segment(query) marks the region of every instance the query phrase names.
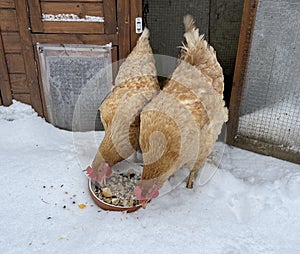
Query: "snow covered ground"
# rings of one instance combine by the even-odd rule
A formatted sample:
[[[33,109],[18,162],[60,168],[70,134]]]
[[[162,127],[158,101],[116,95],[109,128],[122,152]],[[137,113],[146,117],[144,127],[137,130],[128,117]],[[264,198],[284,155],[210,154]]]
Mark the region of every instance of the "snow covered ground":
[[[101,211],[92,201],[87,191],[87,179],[82,171],[74,145],[72,133],[55,128],[36,115],[30,106],[15,102],[10,108],[0,107],[0,168],[1,172],[0,253],[156,253],[300,253],[300,166],[273,158],[226,146],[220,167],[209,183],[191,190],[186,189],[183,183],[173,191],[151,202],[146,208],[131,214]]]

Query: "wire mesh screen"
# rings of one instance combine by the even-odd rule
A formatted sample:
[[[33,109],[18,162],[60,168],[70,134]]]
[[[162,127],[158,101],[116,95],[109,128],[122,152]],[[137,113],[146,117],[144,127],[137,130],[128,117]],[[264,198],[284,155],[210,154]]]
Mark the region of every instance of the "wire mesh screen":
[[[200,33],[205,34],[205,38],[216,50],[218,59],[223,69],[225,81],[225,91],[224,95],[227,103],[230,96],[239,36],[244,1],[240,0],[189,0],[185,1],[177,0],[143,0],[143,14],[145,23],[149,27],[151,34],[150,38],[152,47],[155,54],[159,54],[177,57],[180,51],[178,47],[183,40],[184,27],[183,26],[183,16],[190,13],[196,20],[196,24],[200,29]],[[171,72],[175,66],[170,65],[169,72]],[[158,58],[156,64],[160,68]]]
[[[210,42],[214,47],[217,53],[218,59],[223,69],[224,75],[228,75],[232,77],[234,70],[236,54],[237,49],[242,15],[243,9],[243,1],[239,0],[211,0],[210,3],[211,4],[210,11],[210,26],[209,30],[210,36]]]
[[[260,0],[257,10],[256,19],[252,40],[252,44],[245,81],[238,126],[237,135],[268,144],[279,150],[292,152],[296,156],[300,156],[300,49],[300,4],[299,0]]]
[[[88,131],[98,129],[102,129],[102,127],[98,112],[98,108],[102,101],[110,91],[112,86],[111,59],[111,46],[79,45],[54,45],[38,44],[38,51],[40,58],[40,64],[45,102],[47,111],[48,119],[52,124],[63,129],[81,131]],[[74,122],[74,115],[76,118]]]
[[[208,36],[209,20],[209,14],[210,0],[189,0],[185,1],[177,0],[143,0],[144,20],[151,32],[151,45],[155,54],[160,54],[177,57],[179,53],[179,47],[183,39],[184,28],[183,25],[183,16],[187,14],[193,15],[197,21],[197,24],[200,28],[200,32]]]

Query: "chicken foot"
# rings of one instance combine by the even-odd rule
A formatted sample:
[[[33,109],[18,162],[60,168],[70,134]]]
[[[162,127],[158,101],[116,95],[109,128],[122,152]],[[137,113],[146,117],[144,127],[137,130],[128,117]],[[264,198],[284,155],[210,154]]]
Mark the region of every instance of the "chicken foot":
[[[204,163],[204,162],[201,161],[200,163],[196,163],[193,167],[190,172],[186,186],[186,188],[192,189],[193,187],[194,181],[197,175],[197,173],[202,167]]]

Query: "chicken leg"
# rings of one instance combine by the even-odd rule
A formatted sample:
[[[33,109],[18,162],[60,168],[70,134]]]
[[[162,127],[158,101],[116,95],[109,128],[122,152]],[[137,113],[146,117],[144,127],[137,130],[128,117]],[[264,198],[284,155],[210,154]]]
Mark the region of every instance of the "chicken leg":
[[[197,175],[197,172],[203,167],[205,160],[201,160],[197,162],[196,162],[194,166],[192,168],[189,174],[188,180],[186,186],[186,188],[192,189],[193,187],[194,181]]]

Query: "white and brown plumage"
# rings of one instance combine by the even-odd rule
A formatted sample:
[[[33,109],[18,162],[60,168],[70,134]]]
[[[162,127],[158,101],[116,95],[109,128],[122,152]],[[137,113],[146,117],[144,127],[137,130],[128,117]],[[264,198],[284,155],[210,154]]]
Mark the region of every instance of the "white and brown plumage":
[[[199,34],[199,30],[195,27],[193,18],[188,14],[184,19],[186,44],[182,45],[181,58],[178,65],[161,93],[154,98],[143,110],[141,114],[140,137],[140,146],[143,154],[144,166],[142,174],[142,180],[135,191],[140,200],[148,200],[158,195],[157,191],[167,179],[183,166],[187,166],[191,171],[187,186],[191,188],[195,174],[200,167],[204,164],[205,160],[212,150],[214,144],[221,130],[223,123],[227,121],[227,109],[223,100],[223,92],[224,86],[222,69],[217,60],[215,51]]]
[[[133,154],[137,150],[139,135],[139,116],[142,109],[158,92],[159,88],[153,54],[149,42],[149,30],[145,28],[135,47],[120,67],[115,82],[115,87],[103,102],[100,107],[101,119],[105,129],[105,136],[99,147],[92,164],[88,169],[89,172],[94,171],[91,175],[99,175],[100,170],[110,171],[110,167]],[[108,175],[104,173],[103,176]]]

